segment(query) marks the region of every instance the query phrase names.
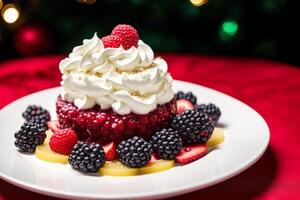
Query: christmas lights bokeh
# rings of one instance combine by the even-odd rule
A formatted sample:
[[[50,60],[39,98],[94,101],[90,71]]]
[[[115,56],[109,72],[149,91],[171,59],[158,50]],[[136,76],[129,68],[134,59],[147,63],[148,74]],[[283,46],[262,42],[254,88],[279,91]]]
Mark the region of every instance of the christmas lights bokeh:
[[[180,52],[186,53],[220,55],[241,56],[251,56],[275,59],[300,65],[297,54],[294,50],[296,44],[293,40],[298,40],[296,32],[296,18],[291,18],[290,2],[283,0],[269,0],[237,2],[233,0],[224,1],[202,0],[187,0],[175,1],[169,0],[159,1],[133,0],[124,1],[120,0],[108,1],[85,0],[59,1],[55,0],[50,2],[41,0],[19,1],[0,0],[1,16],[0,21],[0,60],[11,58],[41,54],[62,53],[69,52],[70,48],[85,38],[91,37],[95,31],[100,35],[106,35],[111,28],[119,23],[129,23],[135,25],[143,37],[143,39],[153,47],[155,51]],[[30,33],[21,31],[25,26],[33,27],[37,24],[44,24],[35,30],[36,40],[28,41]]]

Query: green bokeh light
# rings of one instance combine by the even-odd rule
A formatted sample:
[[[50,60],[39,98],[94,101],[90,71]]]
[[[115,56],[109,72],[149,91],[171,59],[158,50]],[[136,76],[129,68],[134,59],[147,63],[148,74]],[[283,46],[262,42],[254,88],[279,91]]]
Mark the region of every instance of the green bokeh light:
[[[236,21],[232,20],[228,20],[224,22],[223,21],[222,28],[224,32],[225,33],[231,36],[235,35],[238,31],[238,25]]]
[[[238,33],[239,27],[238,23],[234,20],[229,19],[225,21],[221,24],[219,31],[219,38],[224,42],[226,42],[231,41],[234,36]]]

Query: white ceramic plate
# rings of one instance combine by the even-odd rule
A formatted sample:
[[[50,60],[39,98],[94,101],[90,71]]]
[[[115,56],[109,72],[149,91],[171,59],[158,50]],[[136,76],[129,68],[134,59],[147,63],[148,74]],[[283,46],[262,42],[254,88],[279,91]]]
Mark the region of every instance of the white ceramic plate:
[[[269,130],[267,124],[260,115],[251,108],[243,103],[229,96],[211,89],[190,83],[179,81],[174,81],[174,90],[191,91],[197,95],[198,101],[206,103],[211,102],[216,104],[221,108],[222,114],[220,122],[224,126],[225,136],[225,142],[217,148],[199,160],[184,166],[179,166],[163,172],[153,174],[130,177],[109,177],[91,176],[83,175],[71,169],[69,165],[53,164],[36,159],[34,155],[25,155],[18,152],[14,146],[14,132],[17,131],[23,122],[21,114],[29,104],[39,104],[51,111],[52,118],[56,117],[55,114],[55,100],[59,93],[59,88],[50,89],[35,93],[22,98],[10,104],[1,110],[0,115],[0,145],[1,149],[0,154],[0,177],[5,180],[20,187],[36,192],[56,197],[78,199],[148,199],[169,197],[189,192],[210,186],[225,180],[241,172],[256,162],[263,154],[269,142]]]

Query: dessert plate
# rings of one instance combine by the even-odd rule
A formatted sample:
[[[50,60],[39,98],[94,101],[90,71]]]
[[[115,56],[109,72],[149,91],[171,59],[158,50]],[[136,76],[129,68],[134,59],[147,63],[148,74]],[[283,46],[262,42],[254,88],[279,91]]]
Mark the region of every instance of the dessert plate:
[[[269,142],[269,130],[267,125],[263,118],[251,108],[238,100],[217,91],[198,85],[181,81],[174,81],[174,90],[191,91],[196,94],[200,102],[206,103],[211,102],[217,104],[221,108],[222,114],[220,122],[224,128],[225,136],[225,142],[204,157],[194,162],[184,166],[178,166],[166,171],[152,174],[129,177],[112,177],[90,176],[81,174],[71,169],[70,165],[65,165],[50,163],[39,160],[33,155],[26,155],[18,153],[14,145],[14,132],[18,130],[23,122],[21,114],[26,108],[28,104],[37,104],[41,105],[50,111],[53,119],[55,116],[55,101],[59,92],[59,88],[55,88],[42,91],[26,96],[8,105],[0,111],[0,125],[1,129],[0,140],[1,149],[0,154],[1,165],[0,166],[0,177],[5,180],[22,188],[47,195],[64,198],[79,199],[144,199],[163,198],[177,195],[193,191],[207,187],[225,180],[241,172],[249,167],[257,161],[263,154]]]

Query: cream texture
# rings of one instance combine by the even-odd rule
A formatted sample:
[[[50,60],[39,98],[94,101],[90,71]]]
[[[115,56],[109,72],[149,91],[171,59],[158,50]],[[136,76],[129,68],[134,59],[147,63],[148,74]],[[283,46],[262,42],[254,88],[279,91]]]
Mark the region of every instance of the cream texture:
[[[140,114],[146,114],[155,109],[158,105],[166,103],[173,99],[174,93],[172,90],[172,78],[168,72],[168,67],[166,62],[161,58],[155,58],[152,49],[140,39],[138,43],[138,47],[132,47],[125,51],[122,46],[118,48],[105,48],[95,32],[95,34],[92,39],[84,40],[82,45],[75,47],[68,57],[62,60],[58,66],[62,74],[62,88],[61,95],[63,99],[70,102],[74,102],[75,106],[80,109],[86,109],[91,108],[97,104],[103,109],[107,109],[111,108],[117,113],[122,115],[131,113]]]

